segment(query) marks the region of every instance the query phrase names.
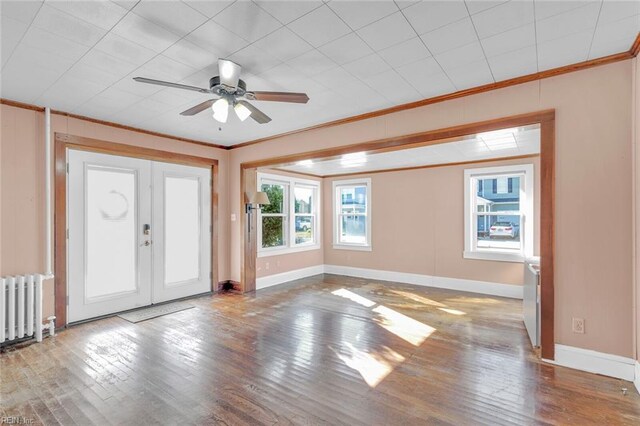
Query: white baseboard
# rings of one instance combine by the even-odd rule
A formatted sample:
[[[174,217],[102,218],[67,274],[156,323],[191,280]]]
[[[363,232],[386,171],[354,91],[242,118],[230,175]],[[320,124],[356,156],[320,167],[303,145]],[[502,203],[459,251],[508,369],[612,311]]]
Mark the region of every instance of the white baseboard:
[[[640,362],[636,361],[634,366],[635,368],[635,373],[634,384],[636,388],[636,389],[640,394]]]
[[[405,283],[416,285],[455,290],[489,295],[520,299],[523,299],[523,287],[519,285],[514,285],[463,279],[433,276],[409,273],[379,270],[332,265],[324,265],[324,272],[326,273],[364,278]]]
[[[558,365],[575,369],[630,381],[633,381],[639,375],[635,373],[640,371],[639,364],[634,360],[630,358],[574,347],[559,344],[555,344],[555,361],[543,359],[543,361]],[[638,388],[638,378],[635,383]]]
[[[261,289],[299,279],[324,273],[324,265],[316,265],[310,267],[289,271],[281,273],[258,278],[256,280],[256,289]]]

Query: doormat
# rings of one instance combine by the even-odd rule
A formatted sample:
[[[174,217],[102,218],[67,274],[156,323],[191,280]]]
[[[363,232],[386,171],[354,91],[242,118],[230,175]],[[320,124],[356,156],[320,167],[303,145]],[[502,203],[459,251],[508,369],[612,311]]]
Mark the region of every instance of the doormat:
[[[136,323],[158,317],[189,309],[194,308],[194,306],[181,302],[176,302],[174,303],[170,303],[149,307],[127,312],[117,315],[119,317],[132,323]]]

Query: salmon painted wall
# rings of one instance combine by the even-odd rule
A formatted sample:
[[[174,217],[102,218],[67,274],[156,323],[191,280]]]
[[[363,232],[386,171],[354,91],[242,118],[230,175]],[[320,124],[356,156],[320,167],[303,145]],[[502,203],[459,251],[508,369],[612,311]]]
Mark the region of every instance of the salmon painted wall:
[[[537,231],[539,224],[539,158],[461,165],[382,173],[366,174],[324,180],[324,260],[326,264],[374,269],[518,285],[523,285],[525,267],[520,263],[467,259],[463,258],[464,236],[464,170],[468,168],[487,167],[518,164],[533,164],[535,185],[534,194],[534,226]],[[372,251],[359,251],[333,249],[332,240],[333,226],[332,185],[335,180],[366,178],[371,178],[372,218]],[[538,256],[539,242],[533,253]]]
[[[633,355],[633,314],[632,197],[632,62],[628,60],[550,78],[351,123],[281,137],[268,142],[231,150],[229,164],[229,196],[231,212],[240,214],[240,163],[249,161],[414,133],[553,108],[556,112],[556,209],[555,330],[557,343],[629,357]],[[240,222],[233,222],[230,231],[231,279],[240,279]],[[571,330],[571,317],[585,318],[586,334],[574,334]],[[616,227],[597,226],[611,214],[614,208]]]
[[[0,118],[1,122],[0,147],[0,276],[40,272],[45,272],[44,243],[44,113],[0,104]],[[53,114],[51,120],[52,132],[66,133],[108,141],[210,158],[219,159],[219,234],[217,251],[218,257],[218,276],[220,281],[229,279],[228,258],[229,232],[228,186],[228,151],[116,128],[60,115]],[[44,316],[52,315],[54,310],[53,279],[44,283]]]
[[[318,249],[286,254],[275,255],[264,257],[258,257],[256,261],[256,274],[258,278],[277,274],[289,271],[324,264],[323,242],[322,235],[318,235],[320,246]],[[291,177],[295,177],[306,180],[313,180],[319,182],[321,188],[319,198],[321,197],[322,191],[323,179],[278,170],[268,169],[260,169],[258,172]],[[321,214],[321,222],[325,221]],[[320,229],[322,229],[323,224],[321,223]]]

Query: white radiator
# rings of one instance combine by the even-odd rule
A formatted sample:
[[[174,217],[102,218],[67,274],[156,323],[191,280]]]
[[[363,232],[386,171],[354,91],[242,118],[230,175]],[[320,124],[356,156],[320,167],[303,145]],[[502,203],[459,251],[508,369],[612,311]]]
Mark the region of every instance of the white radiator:
[[[50,318],[47,326],[42,325],[42,285],[44,276],[40,274],[33,274],[20,276],[12,276],[0,278],[0,344],[9,342],[27,337],[34,337],[38,343],[42,341],[43,328],[48,327],[52,335],[54,332],[53,317]]]

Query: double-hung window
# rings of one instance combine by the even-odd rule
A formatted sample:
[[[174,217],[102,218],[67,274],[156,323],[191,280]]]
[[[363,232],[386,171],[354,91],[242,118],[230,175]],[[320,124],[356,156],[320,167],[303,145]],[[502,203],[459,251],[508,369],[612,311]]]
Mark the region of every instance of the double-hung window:
[[[371,250],[371,179],[359,179],[357,180],[334,181],[333,185],[334,203],[333,207],[334,213],[333,246],[338,249]]]
[[[268,194],[270,205],[263,205],[258,215],[258,256],[261,257],[319,248],[319,196],[320,184],[316,181],[293,178],[294,177],[258,173],[258,189]]]
[[[465,170],[465,243],[464,258],[520,262],[533,255],[534,239],[534,180],[532,163],[522,165],[491,167]]]

